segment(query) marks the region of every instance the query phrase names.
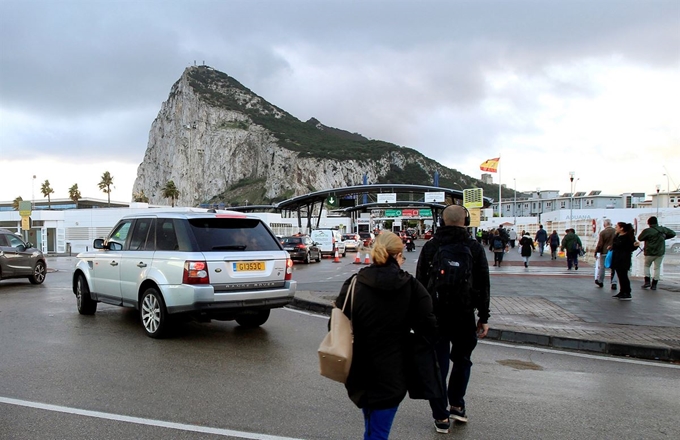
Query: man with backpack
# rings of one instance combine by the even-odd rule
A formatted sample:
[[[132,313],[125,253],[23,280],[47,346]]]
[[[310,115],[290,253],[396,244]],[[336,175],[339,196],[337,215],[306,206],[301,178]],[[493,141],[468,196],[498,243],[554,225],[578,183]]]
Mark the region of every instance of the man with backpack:
[[[538,243],[539,247],[539,256],[542,256],[548,237],[547,233],[545,229],[543,229],[543,225],[539,225],[539,228],[535,236],[535,241]]]
[[[466,228],[469,224],[470,215],[464,207],[457,205],[450,205],[442,213],[442,224],[432,239],[423,246],[416,270],[416,277],[428,290],[433,299],[433,308],[438,320],[441,337],[435,347],[444,385],[445,385],[451,360],[453,363],[447,389],[446,396],[441,399],[430,400],[436,431],[440,433],[449,433],[451,420],[466,423],[467,418],[464,398],[469,380],[472,363],[470,358],[479,338],[484,338],[488,332],[490,293],[489,269],[484,248],[468,235]],[[478,319],[476,323],[474,312],[476,308]]]
[[[660,278],[661,267],[665,253],[665,240],[675,237],[676,233],[671,229],[658,225],[658,220],[656,216],[650,216],[647,222],[649,227],[643,230],[639,235],[638,240],[645,243],[644,252],[644,283],[642,287],[644,289],[651,287],[651,290],[656,290],[658,282]],[[651,270],[652,264],[654,267],[653,279]]]

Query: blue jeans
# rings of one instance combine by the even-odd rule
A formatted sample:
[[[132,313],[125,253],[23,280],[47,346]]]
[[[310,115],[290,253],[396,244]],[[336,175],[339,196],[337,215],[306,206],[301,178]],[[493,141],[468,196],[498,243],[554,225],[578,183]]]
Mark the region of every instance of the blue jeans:
[[[540,242],[540,241],[538,242],[539,248],[539,255],[542,256],[543,254],[546,243],[547,242]]]
[[[439,399],[433,399],[429,401],[434,419],[443,420],[449,418],[449,411],[447,407],[447,399],[450,406],[465,408],[465,396],[470,377],[472,363],[471,354],[477,344],[476,326],[474,314],[471,313],[462,317],[456,317],[457,327],[448,333],[450,337],[442,336],[435,345],[435,349],[440,367],[442,380],[442,384],[446,384],[449,370],[449,363],[453,363],[448,382],[446,397]]]
[[[364,440],[386,440],[388,439],[392,424],[398,409],[398,405],[388,409],[375,409],[363,408],[365,427]]]

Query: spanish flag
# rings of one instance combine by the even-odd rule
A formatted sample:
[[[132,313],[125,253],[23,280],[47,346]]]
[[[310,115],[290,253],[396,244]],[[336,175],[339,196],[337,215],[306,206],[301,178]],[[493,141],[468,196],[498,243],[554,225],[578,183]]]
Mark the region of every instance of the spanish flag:
[[[482,171],[486,171],[496,173],[498,169],[498,165],[499,163],[500,157],[489,159],[488,159],[479,166]]]

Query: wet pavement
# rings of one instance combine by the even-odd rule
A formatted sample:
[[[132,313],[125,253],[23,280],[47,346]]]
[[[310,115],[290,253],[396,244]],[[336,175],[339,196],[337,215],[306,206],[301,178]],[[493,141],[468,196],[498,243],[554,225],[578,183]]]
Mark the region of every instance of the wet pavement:
[[[491,311],[489,339],[622,356],[680,362],[680,283],[673,278],[660,280],[657,291],[641,288],[642,278],[631,278],[633,301],[620,301],[611,297],[616,293],[606,279],[604,288],[599,288],[594,282],[594,268],[592,263],[581,261],[578,270],[567,270],[566,258],[552,260],[549,253],[539,256],[537,251],[532,257],[526,269],[516,248],[506,253],[501,267],[493,267],[493,253],[487,252],[490,263],[491,285]],[[328,315],[335,293],[304,291],[297,291],[294,307]]]
[[[493,267],[493,253],[486,252],[490,262],[491,286],[491,311],[489,339],[612,355],[680,362],[680,283],[674,275],[660,281],[657,290],[641,289],[642,278],[631,278],[633,301],[620,301],[611,297],[614,293],[606,279],[604,289],[594,284],[594,267],[590,262],[581,261],[578,271],[568,270],[565,258],[552,260],[548,252],[541,257],[536,252],[531,259],[528,268],[524,267],[522,259],[515,248],[506,253],[501,267]],[[298,290],[292,307],[317,313],[329,315],[335,292]],[[51,256],[47,258],[49,270],[72,270],[76,257]]]

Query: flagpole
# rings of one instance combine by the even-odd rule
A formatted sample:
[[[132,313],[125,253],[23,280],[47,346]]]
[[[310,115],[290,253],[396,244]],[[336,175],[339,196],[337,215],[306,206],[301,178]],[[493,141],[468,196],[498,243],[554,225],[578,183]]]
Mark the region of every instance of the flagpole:
[[[500,222],[500,217],[502,216],[502,212],[501,208],[502,204],[501,193],[501,164],[500,160],[501,156],[499,155],[498,167],[499,181],[498,183],[499,187],[499,203],[498,208],[499,220]]]

